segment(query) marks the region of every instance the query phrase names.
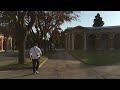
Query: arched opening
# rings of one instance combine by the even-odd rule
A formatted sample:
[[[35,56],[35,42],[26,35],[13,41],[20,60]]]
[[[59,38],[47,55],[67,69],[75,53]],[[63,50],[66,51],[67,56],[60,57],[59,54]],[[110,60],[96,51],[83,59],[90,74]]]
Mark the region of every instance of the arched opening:
[[[9,38],[8,45],[8,50],[11,50],[11,40]]]
[[[115,34],[114,39],[114,48],[116,49],[120,49],[120,34]]]
[[[101,49],[105,50],[108,49],[108,35],[106,34],[102,34],[101,37]]]
[[[87,43],[88,47],[87,45],[88,49],[89,50],[95,50],[95,44],[96,36],[93,34],[92,34],[88,36],[88,45]]]
[[[83,38],[81,34],[77,34],[76,36],[75,34],[74,41],[74,47],[76,50],[80,50],[83,49]]]
[[[6,39],[7,38],[4,38],[3,45],[3,50],[5,50],[6,52],[7,47],[6,44],[7,46],[6,41],[7,43]]]

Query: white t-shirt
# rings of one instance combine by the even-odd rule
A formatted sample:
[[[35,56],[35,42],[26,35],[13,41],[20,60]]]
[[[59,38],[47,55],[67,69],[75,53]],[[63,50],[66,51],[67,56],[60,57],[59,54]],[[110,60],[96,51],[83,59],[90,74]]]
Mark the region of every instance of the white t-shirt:
[[[38,59],[42,53],[39,47],[35,46],[31,48],[30,51],[30,56],[32,56],[32,59]],[[38,56],[37,57],[37,55],[38,55]]]

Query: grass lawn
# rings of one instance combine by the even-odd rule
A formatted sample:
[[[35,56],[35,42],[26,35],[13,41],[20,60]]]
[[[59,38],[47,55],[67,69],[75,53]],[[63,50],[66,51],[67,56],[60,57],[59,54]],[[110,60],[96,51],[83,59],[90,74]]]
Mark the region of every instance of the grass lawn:
[[[18,69],[31,69],[32,68],[32,60],[29,59],[29,58],[26,59],[25,64],[18,64],[18,60],[16,60],[14,62],[7,64],[3,66],[0,66],[0,70],[16,70],[17,69],[18,70]],[[41,56],[41,59],[40,59],[40,64],[43,62],[47,59],[47,56],[45,56],[43,55]],[[0,58],[6,58],[2,56],[0,56]],[[7,57],[6,57],[7,58]]]
[[[102,65],[100,66],[105,65],[110,65],[115,63],[119,63],[120,61],[120,51],[87,51],[89,52],[85,51],[87,52],[83,51],[69,51],[70,54],[73,55],[73,56],[81,61],[86,64],[95,65],[99,66]]]

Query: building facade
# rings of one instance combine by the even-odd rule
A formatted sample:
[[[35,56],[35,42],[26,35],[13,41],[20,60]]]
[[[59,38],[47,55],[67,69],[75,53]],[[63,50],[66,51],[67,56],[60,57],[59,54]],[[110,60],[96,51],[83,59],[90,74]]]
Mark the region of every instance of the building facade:
[[[6,37],[3,36],[5,35],[0,34],[0,52],[7,50],[7,51],[12,50],[12,38],[10,37],[6,38]]]
[[[112,26],[96,27],[88,27],[76,26],[78,27],[68,28],[65,30],[65,49],[68,50],[119,50],[120,48],[120,26]]]

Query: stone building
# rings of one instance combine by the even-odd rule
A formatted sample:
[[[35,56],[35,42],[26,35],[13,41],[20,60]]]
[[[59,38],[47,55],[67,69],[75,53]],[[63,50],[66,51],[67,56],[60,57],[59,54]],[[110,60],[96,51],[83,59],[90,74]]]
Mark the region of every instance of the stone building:
[[[119,50],[120,48],[120,26],[112,26],[96,27],[88,27],[76,26],[78,27],[68,28],[65,30],[65,49],[68,50]]]
[[[10,37],[7,38],[3,36],[5,35],[1,34],[0,35],[0,52],[5,51],[6,48],[7,51],[12,50],[12,38]]]

